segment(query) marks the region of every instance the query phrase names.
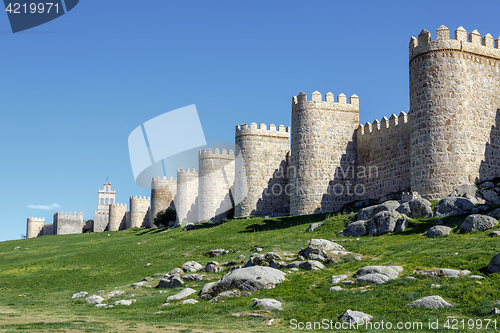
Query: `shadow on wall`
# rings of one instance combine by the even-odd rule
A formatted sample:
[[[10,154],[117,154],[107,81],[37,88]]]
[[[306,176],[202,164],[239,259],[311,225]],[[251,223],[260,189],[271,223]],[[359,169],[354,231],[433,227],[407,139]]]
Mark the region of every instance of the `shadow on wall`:
[[[492,126],[490,132],[490,137],[489,142],[486,143],[483,162],[482,160],[479,171],[479,179],[476,179],[476,182],[478,182],[486,180],[490,180],[496,177],[500,177],[500,109],[496,109],[495,123],[496,124]]]
[[[336,168],[333,180],[330,180],[327,190],[327,193],[323,194],[321,202],[321,206],[316,208],[315,214],[338,211],[346,204],[350,202],[356,201],[358,196],[355,194],[356,176],[356,154],[355,133],[353,136],[353,140],[347,144],[346,152],[341,155],[340,166]]]
[[[228,212],[235,207],[234,202],[233,196],[232,194],[234,190],[234,187],[231,187],[220,204],[220,206],[216,209],[215,214],[215,216],[211,218],[208,222],[218,222],[225,221]]]
[[[192,222],[193,223],[198,222],[198,199],[200,198],[196,197],[194,204],[193,203],[186,214],[186,218],[185,218],[188,222]],[[179,221],[182,222],[184,221]]]
[[[290,197],[288,169],[288,164],[287,159],[281,161],[279,168],[274,171],[273,176],[268,182],[267,187],[262,193],[261,198],[257,201],[256,208],[251,213],[251,215],[285,216],[290,214]]]

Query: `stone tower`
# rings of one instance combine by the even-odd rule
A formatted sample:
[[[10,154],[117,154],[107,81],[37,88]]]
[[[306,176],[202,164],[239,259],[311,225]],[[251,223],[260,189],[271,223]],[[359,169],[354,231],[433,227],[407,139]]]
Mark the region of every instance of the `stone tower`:
[[[151,204],[150,225],[154,226],[153,222],[158,212],[163,211],[172,206],[173,206],[173,201],[176,194],[177,188],[177,181],[171,177],[168,181],[166,177],[153,177],[151,183]]]
[[[109,221],[108,230],[111,231],[115,231],[122,230],[126,228],[126,219],[127,205],[125,204],[112,204],[110,205],[109,206]]]
[[[204,149],[199,152],[199,164],[198,219],[200,222],[211,221],[221,221],[226,217],[225,213],[233,208],[233,203],[231,191],[234,184],[235,172],[235,158],[234,151],[230,150],[229,152],[225,149],[220,150],[216,148],[214,151]]]
[[[53,234],[58,235],[77,234],[82,233],[84,224],[83,217],[83,212],[61,212],[63,211],[54,213],[53,224]]]
[[[43,218],[38,218],[30,217],[32,218],[27,218],[27,229],[26,238],[33,238],[38,237],[43,235],[43,230],[45,223],[45,219]]]
[[[194,223],[198,223],[198,173],[195,169],[189,170],[179,169],[177,172],[177,196],[175,202],[175,206],[178,220],[181,225],[185,225],[189,222]]]
[[[352,95],[348,104],[345,94],[340,94],[335,102],[333,93],[327,93],[323,101],[322,96],[318,91],[312,93],[311,100],[307,100],[306,94],[302,92],[292,100],[291,162],[290,173],[291,194],[290,203],[290,215],[300,215],[334,211],[340,209],[344,204],[353,200],[347,193],[355,180],[353,176],[356,163],[356,152],[355,131],[359,124],[359,99],[356,95]]]
[[[472,184],[481,179],[488,179],[499,175],[500,157],[498,143],[498,131],[500,100],[500,38],[494,39],[489,33],[483,37],[475,30],[468,35],[464,28],[460,27],[454,32],[454,38],[450,38],[449,28],[442,26],[436,31],[436,39],[431,41],[431,33],[423,29],[418,38],[412,37],[409,48],[410,72],[410,110],[408,119],[411,129],[411,189],[430,199],[437,198],[447,195],[460,184]]]
[[[133,196],[135,197],[130,196],[130,220],[127,222],[131,223],[126,228],[136,228],[134,227],[140,228],[144,227],[148,228],[150,222],[148,213],[150,212],[150,197]]]
[[[259,128],[255,122],[249,125],[245,124],[236,126],[235,140],[236,148],[235,184],[234,188],[235,210],[235,217],[241,217],[253,215],[270,215],[279,216],[288,215],[290,211],[289,202],[290,195],[288,183],[288,156],[290,149],[290,127],[270,125],[268,130],[266,124],[260,124]]]
[[[109,206],[116,203],[115,200],[116,194],[115,190],[111,190],[110,186],[112,185],[108,182],[105,182],[103,190],[99,189],[98,194],[98,210],[94,212],[94,221],[93,232],[100,232],[104,231],[108,227],[109,221]]]

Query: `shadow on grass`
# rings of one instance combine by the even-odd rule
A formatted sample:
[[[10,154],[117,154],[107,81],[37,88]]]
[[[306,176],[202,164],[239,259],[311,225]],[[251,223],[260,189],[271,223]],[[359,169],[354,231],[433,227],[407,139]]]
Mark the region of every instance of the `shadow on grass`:
[[[306,215],[301,216],[289,217],[281,217],[270,219],[265,219],[260,222],[247,226],[245,230],[239,232],[241,233],[245,233],[263,231],[283,229],[299,225],[308,224],[323,221],[330,215],[327,213],[322,214]]]
[[[446,226],[452,228],[452,232],[456,233],[460,233],[459,226],[464,221],[468,214],[464,215],[456,216],[451,216],[439,218],[419,219],[410,223],[410,226],[403,232],[397,234],[408,235],[426,233],[428,229],[434,226],[439,225]]]

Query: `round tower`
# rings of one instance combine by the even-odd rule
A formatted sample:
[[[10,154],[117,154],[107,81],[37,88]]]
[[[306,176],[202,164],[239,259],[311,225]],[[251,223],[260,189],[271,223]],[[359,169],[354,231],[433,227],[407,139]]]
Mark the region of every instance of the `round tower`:
[[[177,188],[177,181],[170,177],[170,181],[165,177],[153,177],[151,183],[151,205],[150,224],[153,228],[154,225],[153,222],[158,212],[163,211],[170,207],[173,201],[176,194]]]
[[[27,218],[27,229],[26,238],[31,238],[38,237],[43,235],[43,230],[45,223],[45,219],[43,218],[39,218],[29,217],[31,218]]]
[[[481,179],[488,179],[498,175],[500,162],[497,144],[498,136],[498,115],[500,104],[500,61],[499,38],[495,42],[490,34],[483,37],[475,30],[468,35],[464,28],[459,27],[451,40],[449,29],[442,25],[436,32],[436,39],[432,41],[430,32],[423,29],[418,38],[412,37],[409,48],[410,88],[410,111],[408,116],[411,132],[411,188],[426,198],[435,199],[448,195],[457,185],[472,184]]]
[[[126,220],[125,218],[127,210],[127,205],[125,204],[111,204],[109,207],[109,225],[108,230],[111,231],[117,231],[125,228],[126,224]]]
[[[290,215],[300,215],[334,211],[339,209],[346,203],[353,200],[349,195],[349,189],[354,181],[353,177],[356,160],[356,141],[355,131],[359,124],[359,98],[355,95],[351,95],[349,104],[344,94],[339,95],[336,103],[332,93],[327,93],[323,101],[322,94],[316,91],[311,96],[311,100],[307,101],[307,95],[302,92],[292,100],[291,162],[290,173],[291,194],[290,201]]]
[[[234,184],[235,172],[235,160],[234,151],[230,150],[229,152],[225,149],[220,150],[216,148],[214,151],[204,149],[199,152],[199,163],[198,220],[202,222],[209,221],[219,221],[225,219],[225,213],[233,208],[232,198],[230,192]]]
[[[150,198],[148,197],[135,196],[130,198],[130,224],[127,228],[132,228],[137,227],[139,228],[144,227],[149,227],[149,219],[148,215],[150,203]]]
[[[196,223],[198,222],[198,172],[194,169],[190,170],[189,167],[187,170],[181,169],[177,171],[177,196],[175,201],[175,205],[177,216],[177,218],[181,225],[185,225],[189,222]]]
[[[258,127],[256,123],[251,123],[250,126],[244,124],[236,126],[235,140],[236,148],[234,196],[235,206],[235,217],[241,217],[253,215],[270,215],[279,216],[288,215],[290,211],[289,203],[290,191],[288,184],[288,156],[290,149],[290,127],[270,125],[268,129],[266,124],[262,124]]]

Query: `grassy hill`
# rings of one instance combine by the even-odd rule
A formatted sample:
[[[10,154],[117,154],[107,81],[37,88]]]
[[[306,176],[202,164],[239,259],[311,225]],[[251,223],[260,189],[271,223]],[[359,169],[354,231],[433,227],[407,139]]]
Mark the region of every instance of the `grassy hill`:
[[[500,252],[500,238],[487,237],[489,232],[460,234],[457,227],[465,217],[445,218],[444,224],[455,227],[451,236],[434,239],[425,236],[425,232],[432,224],[432,219],[415,221],[404,233],[372,237],[348,238],[336,235],[352,216],[339,214],[334,216],[320,215],[266,219],[260,218],[233,220],[220,225],[205,223],[199,230],[132,229],[124,231],[45,237],[0,243],[0,332],[278,332],[299,331],[290,329],[290,321],[305,322],[318,322],[324,319],[336,321],[338,316],[348,309],[365,312],[373,316],[373,322],[427,322],[439,320],[440,329],[448,319],[455,319],[461,331],[467,331],[468,326],[475,331],[492,331],[494,322],[485,330],[486,319],[496,319],[489,313],[500,299],[500,274],[486,275],[484,269],[493,255]],[[238,264],[247,259],[237,259],[241,254],[248,258],[258,246],[264,248],[264,252],[291,252],[296,254],[301,247],[306,247],[310,238],[323,238],[337,242],[353,253],[327,265],[324,270],[287,272],[286,280],[274,289],[212,303],[202,300],[193,305],[162,305],[168,296],[175,294],[183,288],[168,289],[162,294],[155,288],[144,286],[135,289],[129,285],[156,273],[165,273],[189,260],[194,260],[204,265],[213,259],[221,263],[235,260]],[[399,265],[405,268],[398,279],[378,286],[340,285],[345,290],[338,292],[329,291],[331,276],[343,274],[351,276],[360,268],[369,265]],[[120,299],[136,299],[132,306],[116,306],[112,308],[96,308],[81,299],[71,299],[72,294],[83,291],[93,294],[122,289],[126,294],[109,299],[106,303],[111,304]],[[414,270],[431,271],[440,268],[467,269],[486,278],[479,281],[467,277],[453,278],[431,278],[425,275],[414,274]],[[454,307],[434,310],[411,308],[406,305],[417,298],[438,294]],[[266,311],[253,308],[253,298],[275,298],[283,303],[283,311]],[[218,280],[224,273],[205,273],[205,282],[186,282],[183,286],[200,290],[206,282]],[[206,252],[218,248],[230,250],[228,254],[209,259]],[[324,225],[311,233],[305,232],[310,223],[323,221]],[[235,313],[259,313],[266,317],[232,316]],[[154,287],[161,276],[148,284]],[[440,284],[440,288],[431,288],[431,284]],[[414,276],[417,280],[409,280],[406,276]],[[274,318],[271,326],[264,325]],[[358,254],[363,260],[354,260]],[[480,322],[483,326],[482,330],[477,329]],[[496,326],[500,330],[500,319]]]

